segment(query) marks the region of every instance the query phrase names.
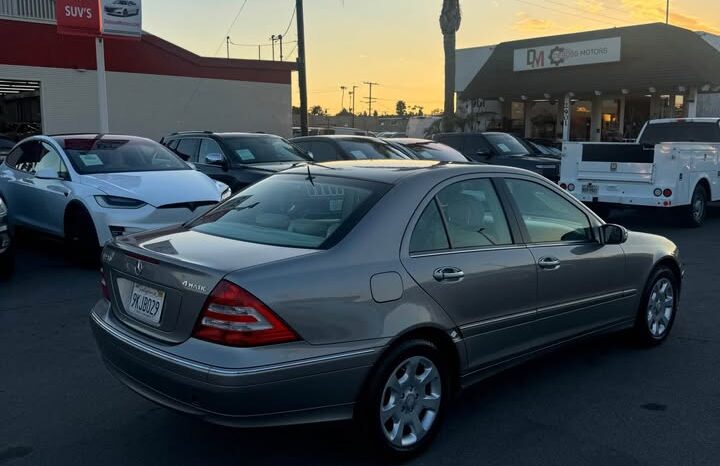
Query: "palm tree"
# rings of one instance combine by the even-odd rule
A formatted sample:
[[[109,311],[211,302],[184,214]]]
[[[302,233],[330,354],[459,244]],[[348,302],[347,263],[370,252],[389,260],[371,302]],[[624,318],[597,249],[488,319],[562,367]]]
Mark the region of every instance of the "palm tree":
[[[455,34],[459,29],[461,22],[461,17],[460,4],[459,0],[443,0],[442,10],[440,16],[439,21],[444,41],[445,69],[444,119],[449,123],[455,112],[454,104],[455,84],[455,49],[456,39]]]

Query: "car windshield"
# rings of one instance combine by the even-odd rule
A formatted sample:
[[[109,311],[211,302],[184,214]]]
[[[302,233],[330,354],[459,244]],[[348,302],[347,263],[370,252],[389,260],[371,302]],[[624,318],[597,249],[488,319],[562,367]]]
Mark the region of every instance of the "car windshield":
[[[81,174],[90,174],[180,170],[190,170],[189,166],[178,157],[163,146],[151,140],[116,137],[91,138],[67,138],[58,140],[76,171]]]
[[[484,136],[494,149],[497,154],[502,155],[526,155],[530,154],[529,150],[525,147],[516,139],[512,135],[503,133],[485,133]]]
[[[349,154],[352,158],[357,160],[368,159],[407,159],[408,157],[398,150],[388,144],[372,141],[374,140],[350,139],[341,139],[337,141],[347,154]]]
[[[281,162],[299,162],[310,160],[296,148],[282,138],[273,136],[239,136],[235,137],[224,137],[223,140],[230,149],[230,155],[234,163],[246,164]]]
[[[434,142],[428,142],[424,143],[406,144],[405,146],[413,152],[419,159],[443,161],[466,162],[468,161],[466,157],[456,150],[443,144]]]
[[[326,248],[343,238],[389,188],[386,184],[359,180],[308,174],[281,174],[272,176],[251,186],[188,225],[191,230],[236,240],[287,247],[308,248]]]

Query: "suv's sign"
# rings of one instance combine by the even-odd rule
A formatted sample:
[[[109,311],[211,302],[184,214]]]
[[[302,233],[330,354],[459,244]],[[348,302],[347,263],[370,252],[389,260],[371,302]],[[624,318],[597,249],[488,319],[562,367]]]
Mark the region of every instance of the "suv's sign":
[[[621,37],[578,42],[534,47],[514,50],[513,71],[524,71],[573,66],[615,62],[621,61]]]
[[[56,0],[56,15],[58,32],[62,34],[81,35],[98,36],[101,32],[101,23],[100,0]]]

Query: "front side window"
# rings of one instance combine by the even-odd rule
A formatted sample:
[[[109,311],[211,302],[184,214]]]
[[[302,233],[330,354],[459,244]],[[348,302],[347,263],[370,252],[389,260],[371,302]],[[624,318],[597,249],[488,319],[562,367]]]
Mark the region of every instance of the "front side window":
[[[45,169],[48,169],[62,177],[67,174],[67,169],[59,154],[49,145],[43,142],[42,147],[44,154],[35,167],[35,172]]]
[[[21,145],[18,150],[17,156],[14,150],[8,163],[16,169],[27,173],[34,174],[41,169],[50,169],[59,175],[67,172],[66,168],[59,155],[50,145],[40,141],[30,141]],[[15,156],[18,159],[12,160]]]
[[[323,248],[339,240],[347,234],[362,217],[389,188],[386,184],[345,178],[299,174],[282,174],[267,178],[249,187],[188,225],[191,230],[222,237],[249,242],[299,248]]]
[[[492,183],[489,179],[474,179],[455,183],[445,188],[437,194],[437,198],[445,219],[452,249],[513,244],[513,240],[503,208]]]
[[[62,146],[75,170],[81,174],[92,174],[155,171],[190,170],[190,167],[177,156],[164,146],[151,140],[141,139],[120,138],[109,136],[94,138],[70,138],[58,139],[58,143]]]
[[[200,146],[198,160],[201,163],[206,163],[206,157],[211,154],[218,155],[224,158],[223,152],[219,145],[215,140],[207,138],[203,138]]]
[[[183,159],[187,161],[197,162],[198,158],[197,157],[198,150],[200,143],[200,139],[196,138],[183,138],[177,145],[176,151],[179,156]]]
[[[569,241],[588,241],[593,240],[592,227],[588,218],[580,209],[554,191],[535,182],[517,179],[506,179],[506,184],[514,199],[528,234],[530,243],[564,242]]]
[[[245,164],[263,163],[284,162],[301,162],[309,160],[298,149],[280,137],[272,136],[236,136],[232,137],[225,137],[223,140],[230,150],[230,155],[234,163]]]

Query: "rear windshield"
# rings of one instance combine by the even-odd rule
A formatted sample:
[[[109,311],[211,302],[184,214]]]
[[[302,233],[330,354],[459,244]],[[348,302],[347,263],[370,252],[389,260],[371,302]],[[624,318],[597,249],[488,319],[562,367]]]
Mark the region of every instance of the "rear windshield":
[[[640,139],[639,143],[645,145],[654,145],[665,142],[699,142],[716,143],[720,142],[720,126],[714,122],[697,122],[679,121],[681,122],[648,124]]]
[[[346,139],[342,139],[337,141],[351,158],[356,160],[371,159],[407,159],[408,157],[403,154],[398,150],[385,143],[377,142],[370,140]]]
[[[360,180],[301,174],[281,174],[270,177],[251,186],[188,225],[191,230],[212,235],[249,242],[289,247],[322,249],[329,247],[342,239],[389,188],[386,184]]]
[[[283,139],[279,137],[273,137],[253,136],[241,137],[224,137],[223,140],[229,148],[233,163],[245,164],[283,162],[288,162],[309,161],[299,150]]]
[[[493,147],[496,153],[500,155],[527,155],[531,152],[520,142],[516,138],[509,134],[499,133],[485,133],[484,135],[488,141]]]
[[[85,138],[65,138],[58,141],[65,151],[76,171],[81,174],[90,174],[155,171],[182,170],[190,170],[189,166],[173,153],[160,144],[150,140],[140,139],[129,139],[109,137],[91,139]]]
[[[434,142],[410,144],[405,146],[413,152],[419,159],[428,160],[446,161],[467,162],[467,158],[453,148],[443,144]]]

